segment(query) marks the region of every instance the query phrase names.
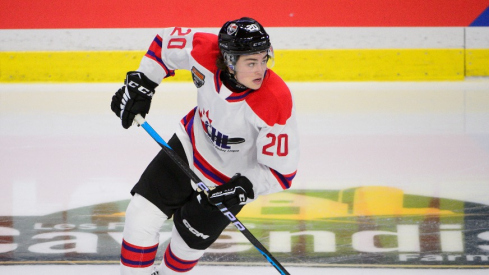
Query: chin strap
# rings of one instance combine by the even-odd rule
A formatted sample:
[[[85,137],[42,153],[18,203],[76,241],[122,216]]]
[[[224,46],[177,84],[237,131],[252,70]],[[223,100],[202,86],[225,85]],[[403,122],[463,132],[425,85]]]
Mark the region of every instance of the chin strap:
[[[225,71],[221,71],[220,76],[221,80],[227,88],[228,87],[231,91],[239,93],[249,90],[251,90],[250,89],[240,83],[236,80],[235,75]]]

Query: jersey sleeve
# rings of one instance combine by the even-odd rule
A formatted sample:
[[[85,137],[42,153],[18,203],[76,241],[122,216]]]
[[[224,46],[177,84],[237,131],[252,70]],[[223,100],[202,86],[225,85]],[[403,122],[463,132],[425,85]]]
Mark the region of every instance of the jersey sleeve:
[[[175,75],[175,70],[181,69],[190,70],[191,56],[193,48],[194,40],[199,33],[189,28],[174,27],[163,29],[156,35],[148,50],[142,59],[138,71],[142,72],[150,79],[159,85],[163,79]]]
[[[258,137],[256,143],[257,156],[256,167],[244,174],[250,179],[254,186],[255,194],[262,195],[278,192],[290,188],[293,180],[296,174],[300,155],[299,144],[299,136],[295,109],[290,92],[286,86],[284,87],[279,85],[277,89],[282,89],[281,93],[277,94],[270,93],[263,98],[256,97],[255,101],[259,103],[250,102],[256,121],[254,122],[259,130]]]
[[[299,157],[299,143],[295,113],[293,110],[291,116],[284,125],[276,124],[271,127],[266,127],[261,129],[257,142],[257,161],[263,171],[263,178],[256,181],[265,183],[257,186],[257,194],[269,194],[288,189],[292,186],[292,182],[297,172],[297,168]]]

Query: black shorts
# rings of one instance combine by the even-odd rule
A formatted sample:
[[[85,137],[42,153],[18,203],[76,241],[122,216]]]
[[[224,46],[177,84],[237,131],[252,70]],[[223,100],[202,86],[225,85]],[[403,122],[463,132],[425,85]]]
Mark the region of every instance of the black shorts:
[[[143,173],[140,179],[132,189],[131,194],[137,193],[144,197],[151,202],[170,218],[173,216],[175,226],[181,236],[188,246],[195,249],[206,249],[215,241],[230,222],[216,207],[210,209],[202,206],[197,199],[197,192],[193,190],[189,177],[173,161],[162,149],[151,162]],[[182,144],[175,134],[168,142],[168,145],[188,164]],[[237,206],[229,209],[235,216],[241,211],[242,206]]]

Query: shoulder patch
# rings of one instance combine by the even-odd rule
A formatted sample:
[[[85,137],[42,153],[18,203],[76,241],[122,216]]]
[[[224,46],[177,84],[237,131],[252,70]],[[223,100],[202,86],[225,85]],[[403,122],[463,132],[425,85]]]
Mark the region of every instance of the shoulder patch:
[[[203,74],[197,69],[196,69],[194,65],[191,70],[192,77],[194,84],[197,88],[199,88],[203,86],[205,82],[205,75]]]
[[[246,98],[246,102],[255,113],[268,125],[272,126],[275,124],[279,124],[284,125],[291,115],[293,105],[291,92],[283,80],[276,74],[272,71],[268,70],[266,78],[261,88],[249,94]]]

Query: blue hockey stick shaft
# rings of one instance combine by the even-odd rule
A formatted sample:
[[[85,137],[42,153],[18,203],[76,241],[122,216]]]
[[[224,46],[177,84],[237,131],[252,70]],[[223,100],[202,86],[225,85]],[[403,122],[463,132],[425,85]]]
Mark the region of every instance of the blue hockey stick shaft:
[[[139,113],[135,118],[136,123],[144,129],[161,147],[165,152],[182,170],[185,174],[203,190],[207,193],[209,189],[181,158],[173,150],[164,140],[145,120]],[[256,238],[222,203],[215,204],[224,216],[225,215],[235,226],[255,247],[277,270],[281,275],[291,275]]]

